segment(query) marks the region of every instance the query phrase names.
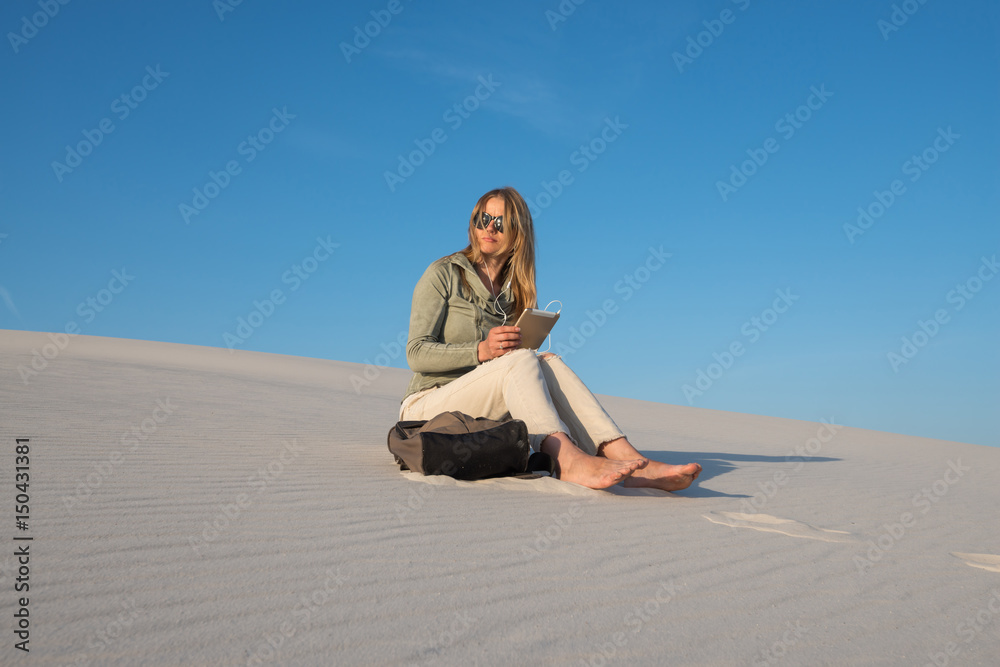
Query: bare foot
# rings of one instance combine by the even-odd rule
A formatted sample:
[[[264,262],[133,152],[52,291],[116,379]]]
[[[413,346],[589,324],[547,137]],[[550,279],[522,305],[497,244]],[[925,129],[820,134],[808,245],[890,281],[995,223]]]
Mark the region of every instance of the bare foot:
[[[565,433],[560,432],[547,436],[541,444],[541,450],[555,459],[559,479],[579,484],[594,489],[604,489],[626,480],[630,475],[646,466],[649,460],[640,455],[626,460],[616,460],[592,456],[580,450]]]
[[[694,463],[682,465],[671,465],[649,459],[648,465],[634,474],[624,482],[623,486],[631,488],[656,488],[667,491],[681,490],[689,487],[702,471],[701,465]],[[598,449],[598,455],[613,459],[628,460],[641,455],[629,442],[627,438],[623,437],[601,444]]]
[[[647,463],[647,459],[637,459],[626,461],[612,460],[583,454],[579,457],[575,457],[566,464],[560,463],[560,472],[559,479],[576,483],[592,489],[604,489],[624,481],[627,487],[630,476],[641,470]]]
[[[702,469],[698,463],[691,463],[683,465],[672,465],[656,461],[650,460],[644,468],[636,471],[632,476],[624,481],[623,486],[630,488],[656,488],[666,491],[675,491],[688,488],[699,475]]]

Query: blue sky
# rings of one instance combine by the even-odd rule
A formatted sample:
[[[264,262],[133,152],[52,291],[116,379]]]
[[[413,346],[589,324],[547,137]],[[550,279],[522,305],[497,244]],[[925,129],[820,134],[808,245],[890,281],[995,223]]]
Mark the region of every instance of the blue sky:
[[[0,184],[0,328],[61,331],[271,352],[406,368],[394,344],[407,328],[413,286],[430,261],[465,246],[468,214],[481,193],[504,184],[518,188],[535,207],[539,303],[559,298],[564,308],[551,342],[595,392],[669,403],[817,421],[998,446],[1000,296],[998,206],[1000,138],[1000,7],[991,2],[762,2],[758,0],[612,3],[507,2],[502,5],[451,2],[239,3],[209,0],[105,5],[7,2],[0,11],[5,126]],[[17,370],[4,364],[5,382],[21,383]],[[239,317],[260,324],[241,332]]]

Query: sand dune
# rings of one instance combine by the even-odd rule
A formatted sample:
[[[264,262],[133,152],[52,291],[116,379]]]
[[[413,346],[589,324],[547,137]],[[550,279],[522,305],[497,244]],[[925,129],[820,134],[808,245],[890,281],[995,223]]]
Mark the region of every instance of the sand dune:
[[[44,333],[0,331],[1,478],[7,491],[6,554],[0,557],[0,613],[7,619],[2,662],[13,665],[20,596],[28,597],[30,664],[289,664],[397,664],[995,665],[1000,651],[1000,539],[995,517],[1000,501],[1000,449],[807,422],[603,397],[609,411],[638,447],[657,460],[702,463],[705,469],[695,488],[676,494],[630,490],[594,491],[551,478],[465,482],[399,472],[385,446],[409,372],[385,368],[362,386],[363,366],[340,362],[153,342],[76,336],[62,349]],[[30,513],[27,531],[15,528],[15,439],[29,439]],[[30,544],[30,591],[15,593],[20,565],[14,549]]]

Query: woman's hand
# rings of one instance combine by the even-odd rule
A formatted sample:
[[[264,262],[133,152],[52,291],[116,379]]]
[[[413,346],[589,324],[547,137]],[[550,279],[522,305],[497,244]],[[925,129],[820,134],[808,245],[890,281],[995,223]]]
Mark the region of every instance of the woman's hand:
[[[511,326],[501,326],[491,329],[486,340],[480,342],[478,349],[478,357],[480,362],[484,362],[499,357],[519,347],[521,340],[519,327]]]

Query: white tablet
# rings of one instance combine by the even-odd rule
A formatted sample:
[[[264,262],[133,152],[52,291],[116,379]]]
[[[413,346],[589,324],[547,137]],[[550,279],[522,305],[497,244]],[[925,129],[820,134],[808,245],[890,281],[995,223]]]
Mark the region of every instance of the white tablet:
[[[515,326],[520,327],[521,343],[518,347],[537,350],[542,344],[559,318],[559,313],[527,308],[523,312]]]

